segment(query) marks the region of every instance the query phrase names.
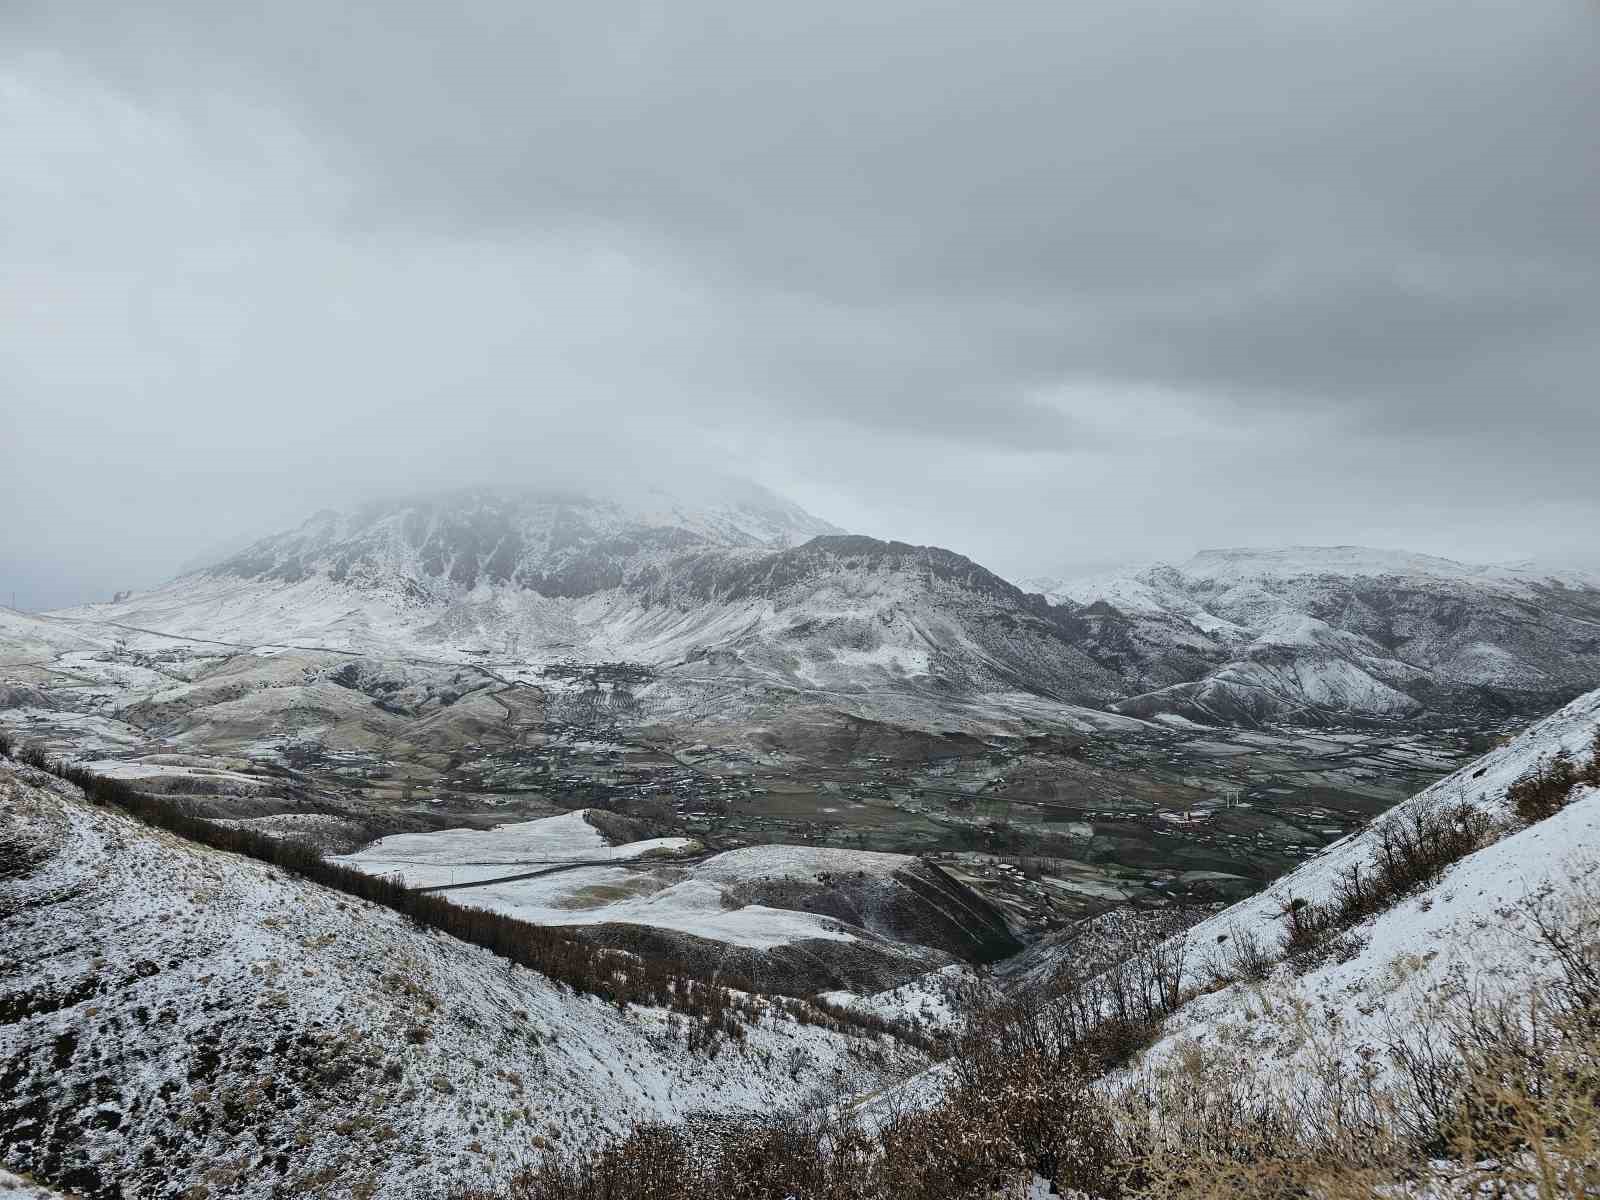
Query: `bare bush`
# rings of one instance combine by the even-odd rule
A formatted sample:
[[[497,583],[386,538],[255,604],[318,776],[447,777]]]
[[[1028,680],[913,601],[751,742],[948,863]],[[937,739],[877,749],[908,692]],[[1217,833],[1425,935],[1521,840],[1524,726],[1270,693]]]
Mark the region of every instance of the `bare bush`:
[[[1549,759],[1541,759],[1535,769],[1512,785],[1507,796],[1518,816],[1526,823],[1534,823],[1552,816],[1568,804],[1575,789],[1582,784],[1600,787],[1600,726],[1593,735],[1588,762],[1580,769],[1564,749]]]
[[[1276,950],[1253,927],[1233,925],[1226,934],[1218,935],[1218,945],[1211,958],[1208,969],[1213,983],[1220,986],[1236,982],[1252,982],[1264,979],[1270,974],[1277,960]]]

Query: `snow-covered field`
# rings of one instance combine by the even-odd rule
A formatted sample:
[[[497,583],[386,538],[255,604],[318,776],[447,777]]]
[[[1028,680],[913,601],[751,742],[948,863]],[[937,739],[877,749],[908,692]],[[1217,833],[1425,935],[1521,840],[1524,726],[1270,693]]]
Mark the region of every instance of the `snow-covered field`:
[[[672,931],[748,949],[763,950],[809,940],[850,942],[857,936],[837,920],[815,914],[754,904],[731,905],[721,886],[692,877],[672,879],[683,872],[643,872],[604,868],[582,868],[548,877],[485,885],[450,893],[455,902],[486,908],[540,924],[572,926],[617,923]]]
[[[717,854],[704,862],[696,871],[698,877],[719,882],[733,883],[771,879],[811,882],[821,882],[832,876],[864,874],[884,877],[911,866],[916,859],[908,855],[807,846],[779,845],[761,845],[741,848]]]
[[[550,866],[583,863],[616,863],[655,858],[669,859],[699,850],[699,842],[683,837],[655,838],[614,846],[586,819],[587,810],[578,810],[553,817],[498,825],[488,830],[452,829],[433,832],[391,835],[339,860],[373,875],[398,874],[409,887],[424,887],[468,883]]]
[[[340,860],[371,874],[398,875],[408,886],[446,888],[457,902],[498,911],[540,924],[587,925],[616,922],[680,932],[740,947],[764,949],[810,939],[852,941],[855,936],[838,921],[814,914],[728,900],[727,885],[762,879],[814,880],[828,872],[888,875],[914,861],[907,856],[805,847],[763,846],[724,852],[696,865],[675,865],[672,860],[698,851],[699,844],[687,838],[656,838],[612,847],[579,811],[539,820],[501,825],[489,830],[456,830],[390,836]]]

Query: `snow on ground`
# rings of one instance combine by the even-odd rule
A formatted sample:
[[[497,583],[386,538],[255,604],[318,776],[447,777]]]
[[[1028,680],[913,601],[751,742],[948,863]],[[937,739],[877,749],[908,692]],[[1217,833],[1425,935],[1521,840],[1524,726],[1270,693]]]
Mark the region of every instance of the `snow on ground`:
[[[916,860],[912,855],[793,845],[761,845],[740,848],[715,855],[696,868],[696,876],[703,879],[732,883],[772,879],[815,883],[824,882],[828,876],[868,874],[883,877],[912,866]]]
[[[23,1178],[0,1168],[0,1200],[52,1200],[63,1195],[49,1188]]]
[[[1556,816],[1510,833],[1449,867],[1437,883],[1355,927],[1341,939],[1342,951],[1298,976],[1285,964],[1262,983],[1241,982],[1199,997],[1169,1020],[1163,1040],[1150,1053],[1154,1063],[1197,1042],[1271,1062],[1286,1080],[1311,1070],[1314,1061],[1340,1061],[1351,1070],[1369,1069],[1370,1049],[1414,1028],[1431,1006],[1466,989],[1505,993],[1526,988],[1552,968],[1536,941],[1526,906],[1541,897],[1570,895],[1574,888],[1600,888],[1600,789],[1585,788]],[[1600,721],[1600,690],[1579,698],[1508,743],[1431,786],[1363,830],[1335,843],[1269,888],[1191,928],[1183,937],[1188,980],[1199,987],[1227,942],[1252,936],[1273,949],[1283,943],[1285,906],[1294,898],[1322,904],[1332,898],[1337,880],[1351,866],[1372,861],[1375,826],[1419,805],[1466,802],[1502,820],[1511,820],[1505,793],[1512,784],[1563,748],[1582,762]]]
[[[58,655],[74,651],[106,649],[112,639],[95,637],[91,632],[78,630],[35,615],[0,605],[0,666],[16,666],[37,663],[49,663]]]
[[[35,1170],[63,1149],[52,1178],[120,1182],[128,1194],[179,1194],[198,1185],[232,1195],[312,1194],[330,1183],[383,1200],[453,1194],[468,1186],[493,1188],[548,1147],[577,1152],[618,1136],[638,1122],[707,1114],[771,1114],[809,1094],[874,1089],[917,1063],[882,1039],[853,1039],[795,1022],[768,1006],[742,1042],[725,1044],[715,1057],[688,1052],[680,1016],[578,997],[544,977],[377,907],[304,883],[264,864],[195,846],[81,801],[76,790],[37,772],[0,766],[0,836],[27,859],[26,873],[0,880],[0,927],[9,965],[0,971],[0,1055],[9,1067],[0,1085],[0,1138],[8,1168]]]
[[[22,706],[5,710],[6,727],[25,743],[38,743],[54,754],[68,753],[73,756],[96,755],[127,750],[144,744],[147,735],[122,722],[94,714]]]
[[[1416,1042],[1427,1017],[1464,997],[1522,996],[1540,979],[1556,975],[1556,966],[1540,945],[1526,904],[1560,899],[1585,889],[1600,897],[1600,790],[1590,787],[1557,815],[1497,842],[1454,865],[1439,884],[1362,924],[1346,942],[1350,949],[1299,976],[1282,966],[1265,981],[1232,985],[1194,1000],[1167,1022],[1162,1040],[1147,1053],[1146,1064],[1158,1067],[1198,1048],[1247,1059],[1262,1078],[1280,1080],[1293,1089],[1327,1084],[1326,1064],[1334,1063],[1342,1073],[1382,1075],[1387,1061],[1377,1050],[1396,1041]],[[1189,945],[1197,955],[1214,949],[1225,914],[1193,932]]]
[[[613,847],[583,817],[583,810],[555,817],[503,825],[487,830],[456,830],[390,836],[339,860],[372,874],[398,874],[408,886],[447,888],[456,902],[498,911],[540,924],[585,925],[619,922],[675,931],[747,948],[766,949],[808,939],[856,940],[838,921],[814,914],[727,901],[723,886],[755,878],[816,879],[819,874],[868,872],[886,875],[914,861],[907,856],[799,847],[754,847],[726,852],[690,869],[669,861],[700,848],[688,838],[656,838]],[[487,883],[508,875],[533,876]]]
[[[332,814],[291,812],[244,818],[216,819],[215,824],[251,830],[274,837],[296,838],[324,836],[329,837],[347,837],[360,826],[349,818]]]
[[[855,937],[840,922],[817,914],[751,904],[731,907],[721,886],[696,878],[673,878],[685,874],[675,869],[644,871],[601,867],[565,871],[538,878],[478,886],[449,893],[457,903],[487,908],[539,924],[568,926],[619,923],[674,931],[749,949],[770,949],[805,940],[855,941]]]
[[[412,888],[468,883],[514,873],[516,869],[565,864],[623,862],[649,858],[665,858],[695,851],[700,845],[692,839],[676,837],[650,839],[612,847],[601,833],[585,820],[586,809],[551,817],[499,825],[487,830],[460,829],[391,835],[339,860],[373,875],[397,874]]]
[[[99,775],[136,784],[147,784],[154,779],[174,784],[189,781],[234,793],[271,791],[275,786],[272,781],[217,768],[168,762],[138,761],[103,759],[85,762],[80,765]]]
[[[1507,815],[1506,790],[1539,763],[1563,748],[1581,759],[1600,720],[1600,693],[1597,689],[1533,725],[1510,742],[1436,782],[1377,821],[1395,819],[1414,806],[1466,801],[1497,817]],[[1282,934],[1282,907],[1289,897],[1323,902],[1331,896],[1337,881],[1350,865],[1371,861],[1374,824],[1333,843],[1260,893],[1228,908],[1190,932],[1190,946],[1198,952],[1215,943],[1216,936],[1238,926],[1275,943]],[[1592,848],[1600,855],[1600,842]]]
[[[1551,818],[1514,831],[1449,867],[1435,884],[1355,927],[1343,940],[1343,951],[1297,975],[1283,963],[1265,981],[1236,983],[1208,992],[1214,962],[1229,941],[1253,935],[1272,951],[1284,940],[1283,910],[1292,898],[1325,903],[1348,866],[1372,861],[1376,825],[1418,805],[1469,803],[1496,817],[1509,820],[1507,789],[1562,749],[1583,763],[1600,721],[1600,689],[1581,696],[1509,742],[1432,785],[1365,828],[1332,844],[1268,888],[1174,935],[1167,944],[1183,950],[1186,982],[1201,993],[1166,1021],[1162,1036],[1140,1061],[1147,1068],[1180,1063],[1198,1047],[1250,1064],[1264,1077],[1298,1087],[1332,1066],[1345,1076],[1381,1070],[1380,1051],[1393,1037],[1413,1034],[1433,1005],[1468,992],[1514,994],[1555,969],[1539,947],[1525,905],[1542,897],[1567,898],[1585,891],[1600,904],[1600,788],[1578,788],[1568,806]],[[936,1067],[857,1106],[866,1120],[904,1105],[923,1106],[938,1102],[949,1072]],[[1078,958],[1069,933],[1020,955],[1001,981],[1043,984],[1063,962]]]
[[[840,1007],[912,1025],[935,1034],[958,1031],[966,1015],[961,1002],[962,992],[975,986],[976,977],[971,968],[961,964],[953,964],[913,979],[894,989],[865,996],[849,991],[832,991],[821,993],[819,998]]]

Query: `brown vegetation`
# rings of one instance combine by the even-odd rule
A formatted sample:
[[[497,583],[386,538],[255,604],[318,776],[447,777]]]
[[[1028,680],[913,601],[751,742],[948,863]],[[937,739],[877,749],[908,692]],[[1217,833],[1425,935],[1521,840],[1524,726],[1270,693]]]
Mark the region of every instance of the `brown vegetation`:
[[[1308,967],[1329,953],[1334,936],[1385,910],[1436,880],[1449,866],[1498,838],[1506,830],[1489,813],[1466,801],[1415,804],[1379,819],[1373,826],[1374,856],[1368,864],[1353,864],[1337,882],[1330,900],[1323,903],[1296,896],[1286,900],[1282,912],[1285,924],[1284,949],[1290,960]]]
[[[1541,760],[1535,770],[1514,784],[1508,794],[1514,809],[1522,820],[1531,824],[1552,816],[1566,806],[1576,788],[1581,785],[1600,786],[1600,727],[1594,733],[1589,760],[1583,768],[1576,766],[1570,755],[1563,750],[1548,760]]]

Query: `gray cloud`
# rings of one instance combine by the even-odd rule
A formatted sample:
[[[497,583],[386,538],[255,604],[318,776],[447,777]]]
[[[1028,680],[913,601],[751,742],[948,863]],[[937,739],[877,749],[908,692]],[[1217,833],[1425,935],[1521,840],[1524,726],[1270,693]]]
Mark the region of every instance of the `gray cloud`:
[[[846,524],[951,545],[1004,569],[1179,552],[1203,543],[1368,539],[1481,557],[1580,549],[1600,510],[1591,481],[1600,432],[1600,237],[1600,13],[1580,0],[1533,6],[1327,0],[1295,7],[1239,0],[1186,8],[1151,2],[609,5],[271,5],[22,3],[0,12],[0,98],[5,101],[0,361],[6,468],[21,494],[0,558],[38,604],[151,578],[203,546],[378,487],[536,474],[569,457],[551,447],[621,431],[668,454],[743,464]]]

